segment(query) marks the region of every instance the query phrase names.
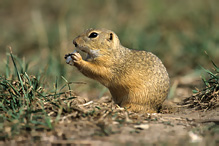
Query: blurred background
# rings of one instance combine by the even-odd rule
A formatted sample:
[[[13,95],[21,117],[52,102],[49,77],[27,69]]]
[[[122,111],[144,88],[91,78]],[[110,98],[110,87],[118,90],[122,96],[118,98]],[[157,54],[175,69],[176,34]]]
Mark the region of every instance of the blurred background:
[[[13,54],[16,55],[28,64],[28,74],[44,76],[48,86],[53,86],[57,78],[61,85],[64,81],[61,76],[65,77],[69,81],[75,82],[82,81],[88,84],[75,84],[71,87],[80,94],[88,94],[94,97],[102,96],[106,89],[98,83],[85,77],[74,68],[65,63],[64,55],[73,51],[74,47],[71,40],[88,28],[105,28],[113,30],[119,37],[122,44],[126,47],[130,48],[150,51],[157,55],[163,62],[167,68],[171,78],[196,73],[200,77],[200,66],[207,68],[211,68],[212,64],[208,57],[204,52],[206,51],[212,60],[219,66],[219,0],[182,0],[184,1],[168,0],[107,0],[52,0],[0,0],[0,28],[1,32],[0,37],[0,68],[1,74],[5,74],[6,58],[9,51],[8,46],[12,46]]]

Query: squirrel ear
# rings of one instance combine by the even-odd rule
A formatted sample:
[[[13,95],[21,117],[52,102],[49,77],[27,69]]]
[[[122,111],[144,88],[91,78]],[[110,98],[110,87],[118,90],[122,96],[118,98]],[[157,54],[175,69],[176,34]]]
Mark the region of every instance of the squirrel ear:
[[[110,36],[109,40],[113,40],[113,33],[110,33]]]

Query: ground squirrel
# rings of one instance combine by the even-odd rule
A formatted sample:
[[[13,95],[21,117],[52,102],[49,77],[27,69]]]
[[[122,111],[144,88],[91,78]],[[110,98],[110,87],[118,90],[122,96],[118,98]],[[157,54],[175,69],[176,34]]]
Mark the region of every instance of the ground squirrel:
[[[168,94],[169,86],[169,77],[166,69],[159,58],[150,52],[129,49],[121,45],[118,36],[112,31],[105,29],[89,29],[74,39],[73,42],[76,48],[88,54],[85,60],[82,59],[81,55],[77,52],[72,53],[65,56],[66,61],[70,64],[69,56],[72,61],[73,65],[78,68],[78,70],[86,76],[90,78],[95,79],[108,88],[110,92],[115,103],[122,107],[126,107],[128,110],[136,112],[148,112],[150,113],[157,112],[166,98]]]

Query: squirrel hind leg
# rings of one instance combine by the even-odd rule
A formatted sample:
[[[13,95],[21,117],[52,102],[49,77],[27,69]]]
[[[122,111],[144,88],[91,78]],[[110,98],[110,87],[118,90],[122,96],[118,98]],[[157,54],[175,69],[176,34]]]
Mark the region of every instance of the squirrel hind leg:
[[[158,113],[158,109],[152,108],[146,105],[142,105],[130,103],[127,103],[120,105],[125,108],[129,111],[135,112],[138,113]]]

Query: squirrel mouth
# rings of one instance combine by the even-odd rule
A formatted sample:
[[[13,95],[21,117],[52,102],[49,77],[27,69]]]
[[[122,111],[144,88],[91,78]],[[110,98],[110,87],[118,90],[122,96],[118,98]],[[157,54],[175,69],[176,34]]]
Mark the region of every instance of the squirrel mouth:
[[[95,58],[94,57],[91,53],[90,51],[89,51],[85,48],[78,46],[75,48],[79,51],[77,51],[78,53],[82,52],[86,55],[85,60],[86,61],[91,61]]]
[[[87,61],[91,61],[89,60],[93,59],[91,54],[88,52],[84,50],[80,50],[88,55],[86,56],[85,60]]]

